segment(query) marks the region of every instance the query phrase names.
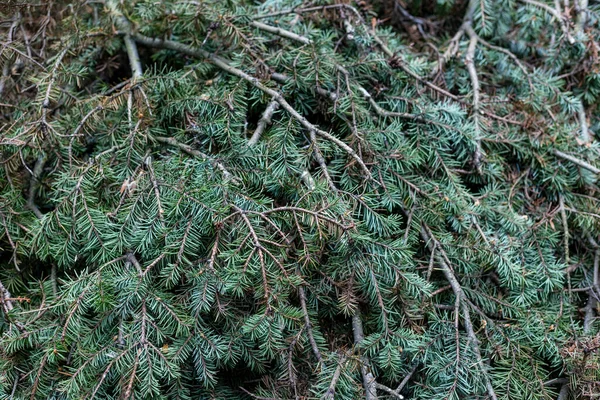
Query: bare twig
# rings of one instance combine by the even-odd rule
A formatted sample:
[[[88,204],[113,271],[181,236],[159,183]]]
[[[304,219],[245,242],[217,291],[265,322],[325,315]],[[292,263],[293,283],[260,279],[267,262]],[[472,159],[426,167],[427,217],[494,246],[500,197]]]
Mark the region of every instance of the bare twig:
[[[298,290],[299,290],[299,296],[304,317],[306,329],[307,334],[314,354],[318,361],[321,362],[322,358],[320,351],[314,338],[312,331],[312,324],[309,317],[306,302],[306,294],[304,289],[301,285]]]
[[[132,72],[133,82],[135,82],[143,76],[143,72],[137,47],[135,42],[131,36],[132,29],[131,24],[118,8],[118,4],[116,0],[108,0],[105,4],[113,15],[113,17],[118,29],[127,32],[123,38],[129,60],[130,67]]]
[[[562,152],[558,150],[554,150],[554,154],[559,157],[569,161],[579,166],[580,167],[592,172],[596,174],[600,174],[600,169],[582,160],[575,157]]]
[[[378,383],[376,383],[376,388],[384,391],[391,395],[393,397],[397,399],[402,400],[404,399],[404,396],[401,395],[394,390],[382,384]]]
[[[338,361],[338,365],[334,373],[330,384],[325,394],[322,398],[322,400],[334,400],[335,396],[335,389],[345,363],[346,357],[345,355],[341,355]]]
[[[1,281],[0,282],[0,302],[5,313],[7,315],[14,307],[11,300],[11,295],[7,288],[5,287]]]
[[[370,370],[368,357],[363,355],[361,358],[361,365],[360,367],[363,380],[363,384],[366,393],[365,400],[377,400],[377,383],[375,378]],[[355,346],[359,346],[364,339],[364,335],[362,321],[357,311],[352,317],[352,326]]]
[[[587,121],[587,118],[584,106],[581,100],[577,109],[577,112],[580,125],[580,136],[581,140],[585,143],[589,143],[591,140],[591,138]]]
[[[576,26],[576,34],[581,34],[585,29],[588,18],[588,0],[574,0],[577,13]]]
[[[308,45],[312,43],[311,40],[303,36],[294,33],[284,29],[278,27],[274,27],[255,20],[250,22],[250,26],[251,25],[261,30],[292,40],[299,42],[303,44]]]
[[[478,38],[473,29],[469,23],[465,28],[470,40],[465,59],[466,66],[470,77],[473,95],[473,114],[475,130],[475,144],[476,148],[473,157],[473,163],[479,173],[481,174],[481,161],[482,157],[480,123],[480,87],[474,60],[474,54],[478,42]]]
[[[418,363],[415,363],[412,368],[411,370],[404,378],[396,389],[395,392],[399,394],[410,380],[416,371],[418,367]]]
[[[267,107],[263,113],[257,125],[257,127],[252,136],[249,140],[247,144],[249,147],[253,146],[257,143],[267,126],[271,124],[271,120],[274,113],[279,107],[279,103],[274,100],[269,103]]]
[[[132,252],[127,252],[126,257],[127,261],[134,265],[137,271],[138,271],[138,275],[141,276],[143,273],[142,267],[141,265],[135,256]]]

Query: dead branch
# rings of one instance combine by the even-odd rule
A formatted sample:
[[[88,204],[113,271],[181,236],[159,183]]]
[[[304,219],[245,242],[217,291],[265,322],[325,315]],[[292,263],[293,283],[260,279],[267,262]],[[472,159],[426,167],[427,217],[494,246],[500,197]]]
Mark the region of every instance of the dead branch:
[[[273,99],[268,105],[261,117],[257,125],[257,127],[252,136],[248,141],[247,146],[252,147],[257,143],[267,126],[271,124],[271,120],[274,113],[279,107],[279,103]]]
[[[306,302],[306,294],[304,289],[301,285],[298,289],[299,291],[299,296],[302,309],[304,317],[307,334],[314,354],[318,361],[322,363],[322,357],[319,349],[313,335],[312,330],[312,324],[309,317]]]
[[[366,394],[365,400],[377,400],[377,383],[375,378],[370,370],[368,357],[362,355],[360,369],[363,380],[363,384]],[[359,346],[364,339],[364,335],[362,321],[357,311],[352,317],[352,327],[355,346]]]
[[[334,373],[330,384],[325,394],[322,398],[322,400],[334,400],[335,396],[335,388],[340,377],[342,369],[345,363],[346,359],[346,355],[341,355],[338,361],[338,365]]]

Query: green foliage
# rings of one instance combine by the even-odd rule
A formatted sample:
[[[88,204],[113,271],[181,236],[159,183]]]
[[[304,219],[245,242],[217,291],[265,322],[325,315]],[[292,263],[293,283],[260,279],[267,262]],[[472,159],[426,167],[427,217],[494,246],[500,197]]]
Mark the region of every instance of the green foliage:
[[[599,147],[593,136],[599,125],[598,5],[576,0],[577,7],[565,10],[548,1],[362,1],[358,3],[230,0],[185,1],[108,0],[95,2],[35,1],[25,6],[6,5],[2,25],[0,127],[0,302],[0,399],[50,398],[231,399],[276,398],[373,399],[372,390],[381,398],[450,399],[551,399],[558,395],[588,399],[600,385],[597,339],[600,289],[597,167]]]

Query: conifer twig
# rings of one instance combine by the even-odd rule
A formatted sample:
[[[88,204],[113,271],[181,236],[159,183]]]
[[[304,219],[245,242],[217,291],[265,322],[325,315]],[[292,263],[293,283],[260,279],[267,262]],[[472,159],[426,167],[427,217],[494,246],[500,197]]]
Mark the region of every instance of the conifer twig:
[[[543,3],[536,0],[520,0],[521,2],[535,6],[542,9],[546,11],[554,17],[558,22],[569,43],[574,45],[575,40],[571,34],[568,26],[565,20],[565,17],[561,14],[561,10],[558,8],[557,9],[553,8],[548,5]],[[557,8],[560,7],[560,3],[556,2]]]
[[[268,25],[255,20],[250,22],[250,25],[267,32],[292,40],[299,42],[303,44],[308,45],[312,43],[312,41],[305,37],[281,28]]]
[[[587,162],[570,155],[569,155],[558,150],[554,150],[554,154],[559,157],[569,161],[579,166],[580,167],[585,169],[596,174],[600,174],[600,169],[592,165]]]
[[[271,120],[274,113],[279,107],[279,103],[275,100],[272,100],[268,105],[262,115],[252,136],[249,140],[247,144],[249,147],[253,146],[257,143],[261,136],[267,126],[271,124]]]
[[[346,355],[341,355],[338,361],[338,365],[334,373],[330,384],[325,394],[322,398],[322,400],[335,400],[335,390],[337,383],[339,379],[346,359]]]
[[[179,142],[175,138],[171,137],[166,137],[156,136],[153,137],[156,141],[170,145],[175,147],[179,147],[181,150],[190,155],[195,157],[204,159],[209,161],[222,172],[225,179],[230,180],[236,182],[237,180],[225,167],[223,164],[215,160],[211,157],[195,149],[189,145]]]
[[[276,101],[295,119],[310,132],[312,130],[319,135],[332,142],[342,149],[357,162],[369,180],[373,179],[367,166],[357,152],[341,140],[331,134],[320,129],[305,118],[285,100],[281,93],[265,85],[256,78],[235,67],[231,66],[228,62],[216,55],[200,48],[196,48],[174,41],[147,37],[139,34],[135,34],[134,38],[138,42],[151,47],[165,48],[181,52],[188,55],[199,58],[206,58],[213,64],[223,70],[246,81],[258,89],[269,95]]]
[[[478,41],[478,38],[473,29],[469,20],[469,24],[466,25],[465,29],[470,38],[468,47],[465,59],[465,63],[470,77],[473,95],[473,99],[472,104],[475,129],[475,152],[473,156],[473,162],[476,169],[481,175],[481,161],[482,155],[480,125],[480,87],[474,60],[474,56]]]
[[[464,315],[463,320],[469,339],[472,343],[474,352],[477,359],[477,363],[484,377],[485,382],[488,394],[492,400],[497,400],[497,396],[494,390],[489,376],[485,368],[479,345],[479,341],[475,333],[470,317],[468,306],[464,292],[459,282],[455,276],[449,263],[449,259],[442,246],[433,235],[430,229],[427,225],[423,224],[421,230],[421,237],[427,244],[430,249],[437,248],[438,252],[436,258],[446,278],[450,284]]]
[[[360,368],[366,395],[365,400],[377,400],[377,382],[369,367],[369,361],[367,356],[361,355],[361,364]],[[364,335],[362,321],[357,310],[352,317],[352,327],[355,346],[359,346],[364,339]]]
[[[326,162],[325,161],[318,146],[317,139],[314,131],[310,131],[310,137],[313,148],[314,155],[330,188],[333,192],[337,192],[337,188],[334,183],[328,171]]]
[[[322,363],[322,357],[319,349],[312,332],[312,324],[309,317],[306,302],[306,294],[304,288],[301,286],[299,286],[298,291],[299,291],[299,295],[301,306],[303,312],[307,334],[314,354],[318,361]]]

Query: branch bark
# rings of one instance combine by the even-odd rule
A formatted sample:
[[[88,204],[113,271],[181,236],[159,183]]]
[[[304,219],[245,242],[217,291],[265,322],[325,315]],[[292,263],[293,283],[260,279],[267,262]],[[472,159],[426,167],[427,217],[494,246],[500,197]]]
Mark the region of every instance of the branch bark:
[[[361,364],[360,368],[363,381],[363,385],[366,393],[365,400],[377,400],[377,383],[375,378],[370,370],[368,357],[364,356],[361,356]],[[352,326],[355,346],[359,346],[364,339],[364,335],[362,321],[357,311],[352,317]]]

